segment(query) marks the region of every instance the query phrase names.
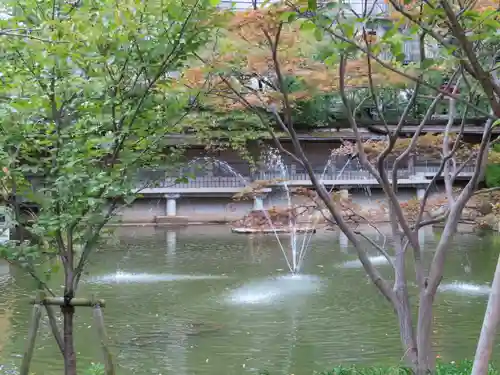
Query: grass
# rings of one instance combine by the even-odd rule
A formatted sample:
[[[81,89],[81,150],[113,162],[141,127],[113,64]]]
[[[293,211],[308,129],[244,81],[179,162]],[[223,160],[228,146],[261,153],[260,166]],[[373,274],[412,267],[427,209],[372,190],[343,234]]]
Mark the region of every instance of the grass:
[[[104,375],[105,373],[104,365],[103,365],[100,363],[91,363],[90,367],[85,371],[84,375]]]
[[[413,373],[410,368],[400,366],[396,367],[356,366],[338,366],[329,371],[316,373],[295,374],[298,375],[412,375]],[[469,360],[448,363],[438,362],[435,375],[469,375],[471,374],[473,362]],[[90,367],[84,372],[84,375],[104,375],[105,373],[103,364],[97,363],[92,363]],[[487,375],[500,375],[500,373],[491,364]],[[265,370],[259,372],[259,375],[270,375],[272,374]]]
[[[353,366],[345,367],[339,366],[330,371],[318,373],[317,375],[408,375],[413,374],[412,369],[405,367],[361,367]],[[473,361],[465,360],[464,361],[447,363],[439,362],[437,363],[435,375],[470,375],[472,370]],[[500,375],[500,374],[491,364],[487,375]]]
[[[338,366],[329,371],[316,373],[313,375],[412,375],[413,373],[410,368],[401,366],[393,367],[360,366]],[[466,360],[464,361],[447,363],[439,362],[437,363],[435,375],[470,375],[472,370],[473,361]],[[500,373],[494,367],[490,365],[488,375],[500,375]],[[258,375],[270,375],[270,372],[266,371],[261,371]],[[295,374],[298,375],[312,375],[309,373],[305,374]]]

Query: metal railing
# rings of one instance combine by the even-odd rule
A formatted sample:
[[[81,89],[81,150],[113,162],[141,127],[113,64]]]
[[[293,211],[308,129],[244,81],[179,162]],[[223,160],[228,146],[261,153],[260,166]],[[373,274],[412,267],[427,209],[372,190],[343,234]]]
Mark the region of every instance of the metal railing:
[[[141,170],[138,175],[137,179],[138,183],[141,188],[236,188],[241,188],[248,185],[251,182],[249,165],[245,163],[218,164],[201,161],[189,165],[178,170],[159,170],[153,171]]]
[[[417,174],[421,174],[427,177],[432,177],[439,171],[440,165],[434,164],[429,164],[427,165],[416,165],[415,168],[415,173]],[[473,165],[466,165],[460,172],[459,176],[466,177],[467,177],[473,174],[475,170],[475,166]]]
[[[268,181],[272,184],[281,184],[280,179],[301,184],[310,184],[310,179],[306,171],[295,165],[290,164],[285,166],[284,171],[275,170],[259,171],[253,175],[249,173],[235,174],[235,170],[249,169],[247,164],[241,163],[231,164],[233,170],[231,171],[219,166],[213,165],[208,169],[197,169],[195,173],[185,173],[185,170],[179,171],[177,175],[163,171],[141,171],[137,179],[142,187],[157,188],[173,188],[188,189],[211,188],[229,188],[236,189],[245,187],[253,181],[258,180]],[[317,166],[313,167],[317,177],[327,185],[332,183],[362,185],[364,180],[373,182],[374,178],[369,172],[356,165],[343,169],[344,165],[332,165],[325,171],[325,166]],[[422,164],[418,163],[412,168],[399,168],[398,173],[398,178],[411,180],[416,179],[429,179],[437,173],[440,165],[428,163]],[[474,166],[468,165],[460,172],[459,177],[466,178],[470,177],[474,171]],[[392,174],[392,169],[389,165],[387,169],[389,178]]]

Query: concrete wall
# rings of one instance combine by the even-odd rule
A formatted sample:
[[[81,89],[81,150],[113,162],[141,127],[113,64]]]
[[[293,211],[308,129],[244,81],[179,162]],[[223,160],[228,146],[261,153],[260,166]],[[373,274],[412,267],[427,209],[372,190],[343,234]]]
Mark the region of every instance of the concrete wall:
[[[144,199],[136,199],[133,204],[129,207],[125,207],[120,210],[119,215],[123,222],[131,222],[142,223],[153,222],[156,216],[165,216],[165,206],[166,202],[164,198],[146,198]]]
[[[231,196],[223,197],[191,197],[182,195],[176,200],[177,212],[177,216],[186,218],[191,222],[205,222],[232,221],[240,219],[252,209],[253,205],[253,201],[234,201]],[[151,223],[155,221],[155,217],[160,216],[165,216],[166,198],[143,198],[135,201],[132,206],[122,209],[121,214],[121,219],[124,222],[145,223]],[[350,189],[349,193],[354,202],[367,207],[374,207],[379,206],[381,202],[385,204],[385,197],[382,190],[373,188],[368,191],[364,189]],[[264,207],[286,207],[288,203],[284,189],[275,189],[273,192],[269,193],[264,201]],[[401,201],[405,201],[416,198],[416,189],[411,189],[400,189],[398,196]],[[300,205],[310,203],[306,198],[298,196],[292,196],[292,202],[296,205]],[[433,193],[439,193],[444,190],[440,187],[433,188]]]
[[[253,203],[252,201],[235,201],[230,197],[186,197],[184,198],[180,198],[177,203],[177,215],[186,217],[193,221],[231,221],[240,219],[252,209]]]

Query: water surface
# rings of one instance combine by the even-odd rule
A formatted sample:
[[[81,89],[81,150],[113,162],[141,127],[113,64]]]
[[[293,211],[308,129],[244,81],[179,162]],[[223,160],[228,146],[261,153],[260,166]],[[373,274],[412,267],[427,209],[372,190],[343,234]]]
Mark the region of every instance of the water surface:
[[[251,237],[229,233],[229,227],[192,227],[181,231],[142,228],[122,230],[118,243],[95,253],[79,293],[83,296],[93,295],[106,300],[105,319],[115,358],[119,365],[118,375],[198,374],[211,375],[256,373],[267,369],[272,374],[311,374],[339,364],[398,364],[402,355],[395,317],[385,301],[367,279],[352,249],[340,246],[338,235],[332,232],[316,234],[306,257],[302,275],[288,276],[282,253],[273,237]],[[445,278],[437,299],[433,340],[437,353],[446,360],[456,360],[473,356],[497,255],[496,238],[467,235],[458,237],[446,264]],[[24,347],[30,311],[27,298],[33,295],[33,281],[20,273],[0,264],[0,373],[7,374],[8,369],[18,365]],[[101,358],[89,308],[78,308],[76,320],[76,340],[79,367],[86,368],[92,362],[99,362]],[[32,368],[37,374],[52,375],[61,373],[62,363],[46,322],[43,323]],[[376,253],[371,253],[374,262],[384,275],[390,276],[390,265]],[[435,242],[431,232],[425,236],[425,258],[431,259]],[[499,359],[500,350],[493,354]]]

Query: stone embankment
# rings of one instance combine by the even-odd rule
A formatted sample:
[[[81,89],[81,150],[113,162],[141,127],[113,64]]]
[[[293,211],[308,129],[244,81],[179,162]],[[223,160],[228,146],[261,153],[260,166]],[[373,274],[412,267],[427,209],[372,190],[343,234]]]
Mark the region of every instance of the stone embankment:
[[[331,228],[335,227],[334,223],[328,210],[322,205],[320,201],[311,196],[311,204],[304,206],[297,205],[291,208],[281,208],[273,207],[267,210],[254,210],[241,219],[233,223],[233,228],[252,230],[252,232],[266,232],[276,230],[280,232],[288,232],[291,225],[297,228],[320,228],[324,227]],[[500,231],[500,193],[492,192],[473,195],[463,211],[459,222],[474,228],[488,229]],[[336,192],[332,198],[341,211],[342,215],[348,224],[358,225],[367,224],[381,224],[389,222],[389,210],[387,204],[381,200],[377,205],[368,207],[357,204],[351,200],[346,191]],[[447,213],[448,201],[445,194],[435,194],[428,199],[421,219],[426,220],[438,219]],[[415,198],[404,202],[399,202],[406,218],[411,222],[417,220],[421,207],[421,201]]]

